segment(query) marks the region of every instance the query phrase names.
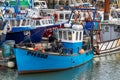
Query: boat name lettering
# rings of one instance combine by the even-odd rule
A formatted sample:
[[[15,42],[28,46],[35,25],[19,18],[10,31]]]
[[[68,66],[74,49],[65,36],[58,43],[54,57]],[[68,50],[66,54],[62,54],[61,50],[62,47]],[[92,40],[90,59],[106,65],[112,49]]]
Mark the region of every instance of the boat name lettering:
[[[42,58],[47,58],[49,56],[46,54],[40,53],[39,51],[33,52],[35,51],[28,51],[27,54],[28,55],[34,56]]]

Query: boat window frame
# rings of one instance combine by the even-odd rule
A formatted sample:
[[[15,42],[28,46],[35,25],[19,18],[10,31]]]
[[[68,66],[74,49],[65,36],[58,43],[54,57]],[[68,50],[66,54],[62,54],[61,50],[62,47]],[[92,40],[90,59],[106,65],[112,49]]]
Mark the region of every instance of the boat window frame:
[[[79,32],[78,31],[74,33],[76,34],[75,37],[76,35],[76,40],[75,38],[76,42],[79,38],[78,39]]]
[[[34,25],[39,26],[41,25],[40,20],[36,20],[36,24]],[[39,23],[40,24],[37,23],[38,21]]]
[[[68,31],[68,40],[71,41],[72,41],[72,37],[73,39],[72,35],[72,31]],[[70,33],[70,34],[69,35],[69,33]]]
[[[15,26],[15,20],[10,20],[10,22],[11,26]]]
[[[51,24],[54,22],[50,19],[48,19],[48,23]]]
[[[21,20],[15,20],[15,26],[20,26],[21,22]]]
[[[65,20],[68,19],[69,19],[70,15],[71,14],[66,14],[65,13]],[[66,15],[67,15],[67,19],[66,16]]]
[[[36,20],[31,21],[32,23],[31,22],[32,26],[36,26]]]
[[[21,25],[22,26],[26,26],[26,24],[27,20],[25,19],[23,19]]]
[[[49,24],[48,20],[46,19],[45,18],[45,23],[48,24]]]
[[[58,33],[60,41],[62,38],[63,33],[62,35],[62,33],[64,32],[60,31],[59,30],[59,35]]]
[[[45,25],[46,24],[44,20],[42,19],[41,21],[42,25]]]
[[[59,14],[59,19],[65,19],[64,18],[64,14],[62,13]],[[61,17],[62,14],[62,18]]]
[[[82,40],[82,32],[80,30],[79,35],[79,40]]]
[[[67,32],[65,31],[63,31],[63,40],[67,40]]]
[[[29,25],[30,27],[31,19],[27,19],[26,25]]]

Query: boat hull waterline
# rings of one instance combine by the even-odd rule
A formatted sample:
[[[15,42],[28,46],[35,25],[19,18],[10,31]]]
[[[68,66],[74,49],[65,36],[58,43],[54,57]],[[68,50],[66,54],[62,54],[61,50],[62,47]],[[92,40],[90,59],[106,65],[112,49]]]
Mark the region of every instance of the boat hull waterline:
[[[28,73],[43,72],[55,71],[67,69],[81,65],[91,60],[92,58],[93,60],[93,50],[91,50],[87,52],[86,52],[83,54],[75,53],[77,54],[56,54],[52,53],[54,54],[41,53],[29,50],[20,48],[14,48],[14,54],[15,54],[18,71],[19,74]]]

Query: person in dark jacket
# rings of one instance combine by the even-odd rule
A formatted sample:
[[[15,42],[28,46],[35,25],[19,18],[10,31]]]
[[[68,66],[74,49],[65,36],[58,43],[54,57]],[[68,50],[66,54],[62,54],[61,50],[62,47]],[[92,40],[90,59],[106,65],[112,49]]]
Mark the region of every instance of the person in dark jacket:
[[[21,44],[19,45],[22,45],[28,47],[32,47],[33,45],[33,44],[30,37],[30,32],[28,32],[25,36],[23,41],[19,43]]]

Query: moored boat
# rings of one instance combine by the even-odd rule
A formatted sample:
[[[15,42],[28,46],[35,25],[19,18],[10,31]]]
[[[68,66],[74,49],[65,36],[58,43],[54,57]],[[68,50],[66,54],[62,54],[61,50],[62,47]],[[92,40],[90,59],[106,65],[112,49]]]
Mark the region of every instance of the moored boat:
[[[33,4],[32,0],[28,1],[27,0],[24,4],[21,0],[16,3],[14,2],[16,1],[6,1],[1,3],[3,4],[7,3],[9,4],[1,7],[2,11],[3,15],[2,15],[5,21],[6,19],[8,22],[12,27],[11,31],[6,35],[6,40],[15,40],[16,45],[17,44],[21,42],[22,40],[23,42],[24,37],[28,31],[29,32],[31,33],[31,39],[33,43],[40,42],[42,37],[44,33],[51,33],[52,35],[52,31],[57,28],[64,26],[62,24],[64,23],[59,23],[55,24],[54,22],[54,18],[52,16],[48,16],[46,15],[41,11],[37,10],[37,13],[32,10],[32,5],[33,7],[32,2]],[[40,3],[43,3],[41,0]],[[35,4],[34,7],[36,7]],[[44,30],[48,29],[47,30],[47,31]],[[36,3],[35,1],[34,3]],[[18,39],[19,37],[19,41]],[[41,36],[38,36],[39,35]]]
[[[70,23],[63,25],[66,27],[58,29],[57,36],[59,37],[52,42],[54,43],[50,43],[52,45],[49,45],[49,42],[48,41],[44,41],[40,44],[36,44],[37,46],[37,47],[33,48],[24,47],[16,46],[13,49],[13,50],[16,60],[17,67],[18,73],[24,73],[41,72],[52,71],[68,69],[74,67],[81,65],[93,59],[94,55],[93,45],[92,40],[93,40],[92,29],[91,30],[87,30],[86,32],[88,31],[88,34],[84,34],[84,30],[83,26],[85,26],[85,24],[83,25],[78,23],[74,23],[74,21],[71,25]],[[97,10],[93,9],[90,9],[86,8],[88,9],[84,9],[85,10],[83,11],[92,10],[95,16],[94,10],[95,11]],[[73,10],[71,14],[71,16],[75,15],[74,10]],[[79,10],[83,10],[83,9],[79,9]],[[94,25],[90,26],[93,27],[93,26]],[[94,21],[94,18],[93,19]],[[38,46],[39,45],[39,48]],[[37,49],[38,48],[40,49]]]
[[[105,9],[101,11],[99,11],[99,13],[101,17],[100,27],[99,27],[98,31],[95,32],[96,36],[95,34],[95,38],[96,42],[95,40],[95,45],[97,45],[97,48],[99,49],[97,49],[100,54],[105,53],[107,53],[117,51],[120,49],[120,23],[119,19],[120,19],[119,9],[116,9],[112,7],[110,7],[110,5],[109,1],[105,1]]]

